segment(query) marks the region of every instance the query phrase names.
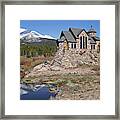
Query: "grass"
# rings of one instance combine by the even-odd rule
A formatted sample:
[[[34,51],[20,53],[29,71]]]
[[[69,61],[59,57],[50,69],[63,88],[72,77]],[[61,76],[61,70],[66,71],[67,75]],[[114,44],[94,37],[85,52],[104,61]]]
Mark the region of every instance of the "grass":
[[[24,71],[28,71],[37,65],[42,63],[48,60],[49,61],[51,61],[53,57],[51,56],[52,57],[47,57],[41,56],[28,58],[23,56],[21,56],[20,59],[20,64],[22,69],[24,69]]]
[[[44,78],[43,77],[43,76],[36,78],[38,77],[30,78],[27,79],[34,81],[35,80],[39,80],[37,81],[41,80],[39,81],[44,82],[47,81],[45,82],[49,81],[54,82],[58,81],[58,84],[60,81],[60,84],[64,83],[64,84],[68,82],[66,81],[70,81],[74,83],[79,83],[85,81],[93,81],[97,79],[98,79],[97,75],[81,75],[69,74],[65,74],[63,75],[57,75],[49,76],[44,76]],[[44,80],[42,81],[41,77],[42,78],[44,79],[46,77],[47,77],[47,80]]]

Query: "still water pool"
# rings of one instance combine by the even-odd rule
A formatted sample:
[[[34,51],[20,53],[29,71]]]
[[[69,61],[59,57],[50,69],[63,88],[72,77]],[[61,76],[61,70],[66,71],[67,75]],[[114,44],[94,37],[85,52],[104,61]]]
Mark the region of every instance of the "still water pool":
[[[48,86],[44,85],[39,86],[36,88],[37,87],[31,88],[28,86],[22,85],[21,89],[20,87],[20,93],[21,91],[20,96],[20,100],[48,100],[52,98],[54,99],[58,92],[59,91],[55,92],[50,92]]]

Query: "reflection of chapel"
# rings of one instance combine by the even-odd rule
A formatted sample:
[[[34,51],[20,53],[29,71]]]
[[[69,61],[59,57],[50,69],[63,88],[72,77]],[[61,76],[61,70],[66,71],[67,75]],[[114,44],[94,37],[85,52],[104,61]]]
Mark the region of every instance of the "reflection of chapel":
[[[96,36],[96,32],[94,28],[92,28],[92,25],[88,32],[86,31],[84,30],[86,29],[73,28],[69,28],[69,30],[67,31],[62,31],[60,37],[60,39],[58,39],[58,45],[59,49],[88,49],[95,50],[100,49],[100,38]]]

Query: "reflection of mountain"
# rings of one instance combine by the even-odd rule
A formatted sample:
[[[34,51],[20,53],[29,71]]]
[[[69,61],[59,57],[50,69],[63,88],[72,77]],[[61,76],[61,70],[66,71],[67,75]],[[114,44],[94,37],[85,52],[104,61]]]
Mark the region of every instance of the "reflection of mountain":
[[[21,27],[20,32],[20,37],[21,43],[44,43],[52,41],[57,42],[55,40],[57,39],[49,35],[43,35],[35,31],[31,31],[26,29],[22,29]]]

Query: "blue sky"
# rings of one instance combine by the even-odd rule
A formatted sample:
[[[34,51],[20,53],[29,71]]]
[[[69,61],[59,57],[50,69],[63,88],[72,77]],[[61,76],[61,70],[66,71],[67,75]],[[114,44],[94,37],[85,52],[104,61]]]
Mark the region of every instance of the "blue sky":
[[[59,38],[61,31],[67,31],[70,27],[77,28],[84,28],[87,32],[91,27],[92,24],[93,29],[94,27],[97,33],[97,36],[100,37],[100,21],[98,20],[21,20],[20,23],[20,28],[25,28],[31,30],[36,31],[42,34],[45,34],[50,35],[56,38]]]

